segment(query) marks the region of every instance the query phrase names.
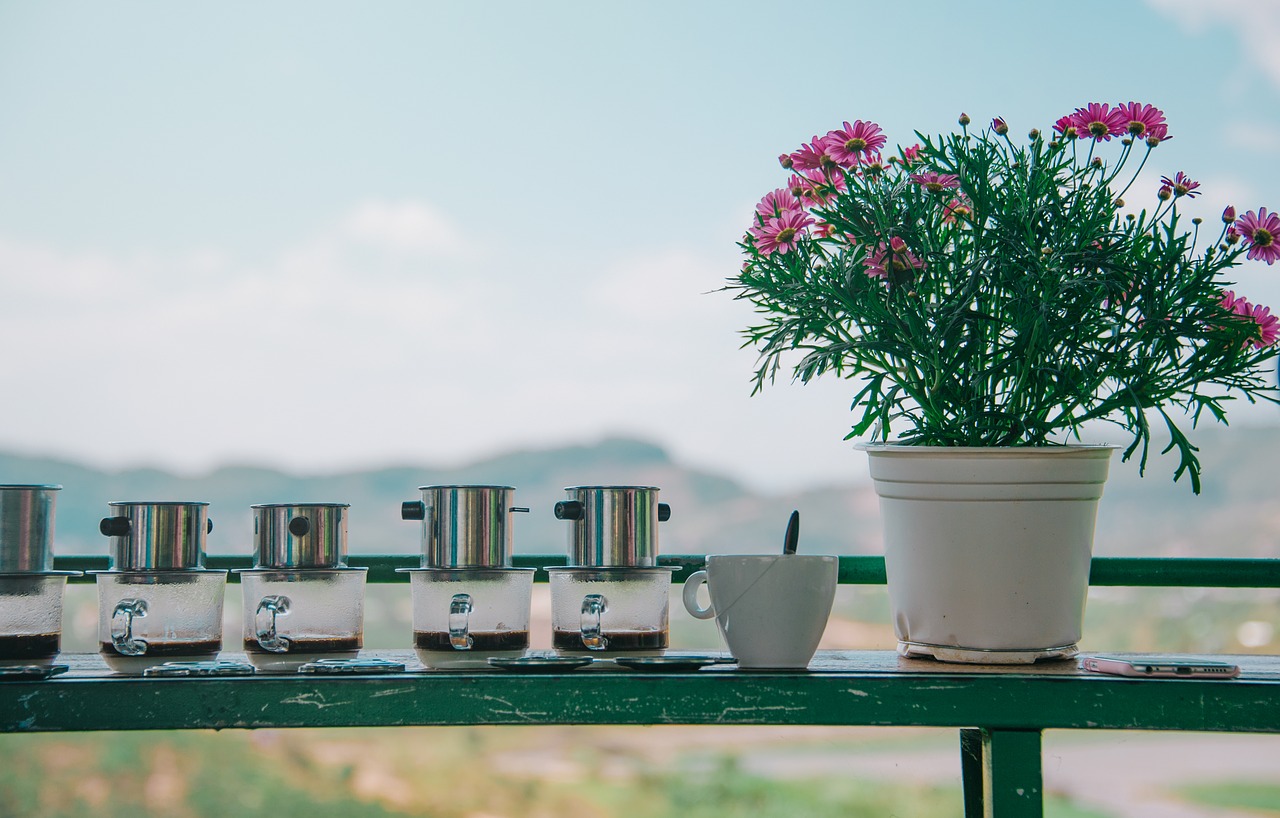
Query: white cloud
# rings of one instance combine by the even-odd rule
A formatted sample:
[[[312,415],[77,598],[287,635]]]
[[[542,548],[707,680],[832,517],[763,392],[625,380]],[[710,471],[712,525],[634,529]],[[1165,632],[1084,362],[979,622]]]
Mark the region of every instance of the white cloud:
[[[339,232],[346,238],[391,251],[453,256],[461,252],[465,244],[460,226],[441,210],[425,202],[408,200],[399,202],[369,201],[358,204],[343,221]]]
[[[1236,33],[1249,59],[1268,76],[1273,85],[1280,89],[1280,49],[1275,46],[1280,40],[1280,0],[1148,0],[1149,6],[1172,17],[1190,31],[1197,32],[1213,24],[1227,25]]]

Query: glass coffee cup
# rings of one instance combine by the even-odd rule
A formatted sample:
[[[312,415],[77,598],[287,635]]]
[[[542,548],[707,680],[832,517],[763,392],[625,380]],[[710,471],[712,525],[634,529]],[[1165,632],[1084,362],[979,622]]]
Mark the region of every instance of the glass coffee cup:
[[[321,659],[354,659],[363,646],[364,594],[367,569],[345,566],[349,504],[343,503],[254,504],[255,569],[239,571],[243,589],[243,647],[251,663],[262,672],[295,672],[301,665]]]
[[[49,665],[56,659],[61,647],[63,598],[66,579],[80,572],[52,570],[55,500],[61,486],[41,484],[0,485],[0,666]]]
[[[559,653],[624,653],[628,655],[659,655],[669,647],[669,593],[674,567],[627,568],[623,567],[569,567],[565,568],[548,568],[552,605],[553,646]]]
[[[112,516],[103,519],[99,527],[102,534],[110,538],[111,570],[95,572],[99,599],[99,638],[101,655],[109,668],[122,674],[141,674],[146,668],[172,661],[206,661],[214,659],[222,648],[223,601],[226,571],[204,569],[206,535],[212,530],[205,502],[111,502]]]
[[[138,571],[98,573],[100,653],[109,668],[123,674],[140,674],[148,667],[171,661],[208,661],[216,658],[222,647],[223,601],[226,575],[224,571],[184,570],[180,571]]]
[[[449,669],[488,667],[488,658],[512,658],[522,656],[529,648],[529,625],[534,568],[418,568],[405,570],[410,574],[412,587],[414,646],[419,660],[428,668]]]

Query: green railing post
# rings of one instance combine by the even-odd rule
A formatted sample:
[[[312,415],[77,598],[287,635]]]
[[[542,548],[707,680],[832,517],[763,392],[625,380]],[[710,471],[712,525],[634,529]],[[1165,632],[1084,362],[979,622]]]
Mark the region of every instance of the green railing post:
[[[1042,735],[1041,730],[991,730],[983,728],[981,733],[982,771],[982,804],[984,818],[1043,818]]]
[[[981,729],[965,728],[960,731],[961,766],[963,791],[964,813],[965,818],[983,818],[983,738]]]

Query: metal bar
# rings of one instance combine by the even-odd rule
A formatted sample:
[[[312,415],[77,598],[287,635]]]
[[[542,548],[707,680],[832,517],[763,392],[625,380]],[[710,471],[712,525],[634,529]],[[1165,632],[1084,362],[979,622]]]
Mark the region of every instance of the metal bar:
[[[973,672],[901,672],[893,670],[895,657],[887,650],[876,665],[881,671],[741,672],[713,667],[694,673],[638,673],[601,669],[546,675],[494,671],[409,673],[353,677],[319,677],[303,674],[198,679],[145,678],[71,673],[45,681],[0,682],[0,732],[22,731],[422,725],[560,724],[768,724],[862,726],[886,725],[963,728],[978,724],[988,731],[1033,731],[1044,729],[1135,729],[1280,733],[1280,678],[1256,669],[1237,680],[1137,680],[1087,675]],[[411,663],[412,652],[372,652]],[[72,665],[100,664],[96,657],[71,657]],[[857,652],[849,653],[852,667],[860,660]],[[1028,774],[1014,762],[1015,777]]]
[[[1044,818],[1042,768],[1042,735],[1040,730],[990,730],[983,728],[981,732],[982,737],[984,818]]]
[[[965,818],[983,818],[983,783],[984,779],[983,758],[983,735],[981,730],[974,728],[965,728],[960,731],[961,768],[962,776],[964,813]]]
[[[1188,558],[1131,558],[1095,557],[1092,562],[1090,584],[1097,586],[1280,588],[1280,559]],[[349,556],[348,563],[354,567],[369,567],[369,582],[408,582],[408,576],[395,569],[420,566],[420,555],[367,554]],[[886,583],[885,562],[882,556],[840,556],[839,561],[839,583],[858,585],[882,585]],[[109,568],[107,556],[70,555],[54,557],[57,570],[103,571]],[[659,558],[659,564],[678,568],[672,579],[679,584],[705,564],[705,555],[670,555]],[[513,566],[543,568],[567,565],[566,555],[523,554],[513,557]],[[221,569],[243,569],[252,567],[253,559],[247,556],[211,555],[207,559],[207,567]],[[70,580],[74,582],[94,582],[92,574]],[[548,579],[544,570],[539,570],[535,581],[544,582]],[[239,579],[233,574],[229,580],[236,583]]]

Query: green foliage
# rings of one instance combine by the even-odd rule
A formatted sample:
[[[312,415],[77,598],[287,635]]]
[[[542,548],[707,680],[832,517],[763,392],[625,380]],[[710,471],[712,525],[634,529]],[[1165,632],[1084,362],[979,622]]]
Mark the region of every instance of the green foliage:
[[[852,168],[827,167],[825,184],[803,183],[805,213],[817,223],[784,250],[745,235],[743,268],[724,288],[755,306],[760,321],[744,331],[745,344],[761,353],[754,379],[757,391],[787,368],[802,383],[827,373],[857,381],[851,436],[937,446],[1051,445],[1079,438],[1083,424],[1101,420],[1118,425],[1132,436],[1124,458],[1137,454],[1144,469],[1152,436],[1149,418],[1159,417],[1179,458],[1174,480],[1186,473],[1198,493],[1200,469],[1196,448],[1179,425],[1206,415],[1222,422],[1230,399],[1275,400],[1275,388],[1263,379],[1259,366],[1276,355],[1255,321],[1224,304],[1225,275],[1246,249],[1230,241],[1224,223],[1217,238],[1198,250],[1199,224],[1184,230],[1183,191],[1157,198],[1151,212],[1123,213],[1117,179],[1136,148],[1126,139],[1112,168],[1094,153],[1101,142],[1033,136],[1023,145],[993,131],[962,131],[933,139],[918,133],[920,152]],[[911,177],[924,172],[952,177],[932,186]],[[1156,142],[1138,142],[1144,165]],[[771,217],[757,213],[757,230]]]
[[[1224,782],[1212,784],[1189,786],[1180,790],[1180,794],[1189,800],[1218,807],[1252,811],[1260,815],[1280,815],[1280,785],[1266,784],[1254,782]]]

